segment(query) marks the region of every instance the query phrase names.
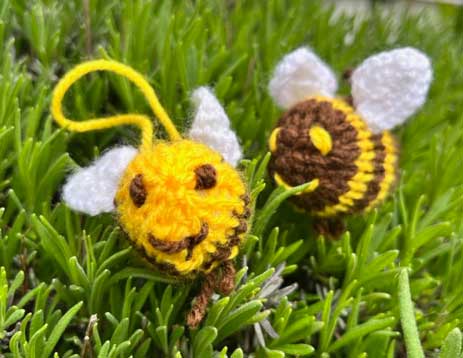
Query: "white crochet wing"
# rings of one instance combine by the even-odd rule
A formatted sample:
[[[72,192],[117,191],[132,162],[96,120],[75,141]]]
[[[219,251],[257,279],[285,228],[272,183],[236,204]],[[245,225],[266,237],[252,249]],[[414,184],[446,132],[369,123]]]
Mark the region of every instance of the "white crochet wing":
[[[68,206],[73,209],[93,216],[105,212],[110,212],[114,210],[114,199],[120,179],[126,168],[138,151],[134,147],[128,146],[122,146],[110,150],[105,153],[88,167],[79,169],[69,177],[63,188],[62,198]]]
[[[331,69],[313,52],[309,48],[303,47],[288,54],[279,62],[269,83],[269,92],[277,104],[281,107],[287,109],[293,105],[311,96],[319,95],[332,97],[336,94],[337,88],[337,81],[335,76]]]
[[[373,132],[378,133],[384,130],[390,129],[402,123],[422,106],[426,99],[432,78],[432,68],[430,59],[423,53],[413,48],[402,48],[377,54],[366,59],[353,73],[351,79],[353,100],[357,111],[365,120]]]
[[[207,87],[200,87],[193,92],[192,99],[196,109],[192,125],[189,133],[189,137],[194,140],[204,143],[221,154],[227,162],[235,167],[243,155],[236,135],[230,127],[230,121],[223,108],[214,95]]]

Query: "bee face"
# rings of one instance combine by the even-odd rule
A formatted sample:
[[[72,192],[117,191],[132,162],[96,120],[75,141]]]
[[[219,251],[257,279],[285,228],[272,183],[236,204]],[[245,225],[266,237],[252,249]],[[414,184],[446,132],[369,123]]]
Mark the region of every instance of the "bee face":
[[[187,140],[181,140],[171,143],[162,143],[155,145],[152,149],[139,152],[130,163],[122,177],[116,196],[116,207],[121,224],[134,244],[143,250],[147,256],[162,266],[170,266],[183,275],[212,269],[220,260],[233,258],[238,253],[238,246],[246,229],[247,205],[245,185],[236,170],[222,159],[221,155],[200,143]]]
[[[278,181],[288,186],[297,186],[314,180],[318,180],[318,186],[314,191],[295,196],[291,199],[297,206],[320,216],[333,216],[339,214],[360,211],[367,208],[383,191],[387,192],[394,181],[396,156],[395,145],[391,141],[387,151],[383,141],[383,135],[373,135],[363,121],[349,105],[339,100],[316,97],[296,104],[281,117],[270,139],[269,145],[272,152],[272,157],[269,168],[271,175]],[[387,176],[387,183],[383,182]],[[384,135],[390,139],[389,134]]]
[[[63,198],[67,205],[75,210],[92,215],[116,211],[120,223],[130,241],[149,261],[170,274],[192,276],[199,272],[209,272],[225,261],[231,260],[237,255],[239,246],[247,229],[247,223],[250,213],[246,187],[235,168],[242,155],[238,139],[231,129],[229,120],[223,108],[210,90],[202,86],[193,92],[192,99],[196,106],[196,112],[187,139],[182,139],[169,119],[164,116],[163,124],[171,137],[171,142],[152,143],[151,121],[147,117],[136,115],[124,115],[117,118],[116,124],[137,124],[142,131],[142,144],[139,149],[129,146],[121,146],[110,149],[89,166],[78,170],[69,177],[63,188]],[[101,65],[103,69],[118,64],[97,61],[90,63],[90,69]],[[77,122],[65,119],[59,109],[54,115],[75,126],[80,126]],[[100,119],[105,127],[114,125],[114,118]],[[91,126],[101,121],[93,121]]]
[[[53,116],[60,125],[74,131],[83,132],[123,125],[136,125],[141,131],[141,144],[139,150],[129,146],[116,147],[106,152],[88,167],[79,169],[69,177],[63,188],[63,200],[73,209],[92,215],[116,210],[120,223],[132,244],[143,253],[148,260],[167,273],[193,278],[199,271],[206,274],[202,289],[187,317],[187,324],[191,327],[196,327],[204,316],[209,299],[215,289],[227,294],[233,289],[235,269],[231,260],[237,255],[240,243],[247,229],[247,220],[251,214],[247,207],[249,200],[244,183],[234,168],[242,156],[240,145],[223,108],[210,90],[202,86],[193,92],[192,99],[196,106],[196,112],[188,136],[189,140],[183,139],[159,101],[155,93],[143,76],[126,65],[114,61],[96,60],[83,63],[75,67],[60,80],[54,91],[51,108]],[[113,116],[81,122],[66,118],[62,110],[62,102],[65,94],[72,84],[86,74],[96,71],[111,71],[132,81],[141,91],[172,141],[153,144],[153,126],[149,117],[136,113]]]

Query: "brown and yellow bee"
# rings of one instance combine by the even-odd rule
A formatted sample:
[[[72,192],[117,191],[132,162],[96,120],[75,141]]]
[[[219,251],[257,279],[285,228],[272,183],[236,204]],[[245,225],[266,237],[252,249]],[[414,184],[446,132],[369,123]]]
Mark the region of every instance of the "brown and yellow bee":
[[[336,98],[337,82],[334,73],[309,48],[300,48],[285,56],[277,66],[269,85],[270,94],[279,106],[287,110],[278,121],[269,139],[269,147],[272,155],[269,167],[269,172],[277,184],[289,188],[310,182],[306,191],[292,197],[292,202],[298,207],[319,218],[317,227],[322,233],[333,236],[339,235],[339,219],[343,215],[368,211],[384,200],[391,191],[398,176],[398,145],[389,130],[402,123],[424,104],[432,78],[432,68],[429,58],[421,52],[412,48],[403,48],[377,54],[369,58],[353,71],[350,78],[352,90],[350,100]]]

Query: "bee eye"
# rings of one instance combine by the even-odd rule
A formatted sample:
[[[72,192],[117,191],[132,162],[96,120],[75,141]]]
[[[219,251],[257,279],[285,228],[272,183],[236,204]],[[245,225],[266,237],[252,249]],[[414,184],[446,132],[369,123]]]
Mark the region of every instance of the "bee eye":
[[[132,180],[129,187],[129,193],[132,200],[135,206],[139,208],[140,207],[144,204],[146,199],[147,193],[143,183],[143,178],[142,174],[137,174]]]
[[[315,125],[310,128],[308,134],[314,146],[320,151],[323,156],[327,155],[331,151],[333,143],[332,144],[332,139],[330,134],[327,130],[322,127]]]
[[[215,169],[211,164],[205,164],[200,166],[195,169],[196,178],[196,182],[195,189],[198,190],[211,189],[216,185],[217,179],[217,173]]]

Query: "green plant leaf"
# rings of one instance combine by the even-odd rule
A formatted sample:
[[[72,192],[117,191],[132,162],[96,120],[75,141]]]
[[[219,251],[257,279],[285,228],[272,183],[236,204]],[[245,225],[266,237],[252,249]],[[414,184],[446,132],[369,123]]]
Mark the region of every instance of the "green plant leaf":
[[[84,302],[79,302],[72,307],[62,316],[58,322],[55,327],[53,327],[51,332],[49,336],[45,347],[41,356],[43,358],[49,357],[50,356],[63,333],[74,317],[81,308]]]
[[[401,270],[399,276],[398,287],[399,301],[400,317],[408,354],[410,358],[424,358],[424,355],[419,337],[415,319],[414,307],[411,296],[409,284],[408,272],[406,268]]]
[[[444,358],[461,357],[462,351],[461,353],[462,347],[462,336],[461,332],[458,328],[454,328],[447,336],[444,341],[439,357]]]

